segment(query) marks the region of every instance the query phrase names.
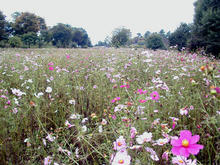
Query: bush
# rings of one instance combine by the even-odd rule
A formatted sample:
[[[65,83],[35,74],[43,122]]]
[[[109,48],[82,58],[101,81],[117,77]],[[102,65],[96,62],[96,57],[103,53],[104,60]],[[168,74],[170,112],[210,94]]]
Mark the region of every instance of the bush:
[[[146,47],[154,50],[159,49],[165,49],[165,48],[164,44],[160,35],[156,33],[152,33],[154,34],[151,34],[148,38],[146,42]]]
[[[14,48],[15,47],[21,47],[23,44],[21,38],[17,36],[16,36],[9,38],[9,42],[8,40],[10,46]]]

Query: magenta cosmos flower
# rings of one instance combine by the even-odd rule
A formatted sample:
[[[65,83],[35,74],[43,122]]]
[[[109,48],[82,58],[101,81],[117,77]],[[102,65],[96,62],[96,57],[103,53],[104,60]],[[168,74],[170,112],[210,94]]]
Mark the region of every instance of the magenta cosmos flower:
[[[180,136],[176,141],[175,139],[171,140],[171,145],[173,146],[172,150],[171,150],[173,154],[178,156],[178,155],[186,157],[186,158],[189,157],[190,154],[197,155],[199,152],[201,148],[202,150],[204,146],[199,144],[195,144],[199,141],[200,137],[201,136],[197,135],[192,136],[192,133],[188,130],[183,130],[181,131],[180,132]]]
[[[157,91],[153,91],[150,95],[153,101],[154,100],[159,100],[159,93]]]

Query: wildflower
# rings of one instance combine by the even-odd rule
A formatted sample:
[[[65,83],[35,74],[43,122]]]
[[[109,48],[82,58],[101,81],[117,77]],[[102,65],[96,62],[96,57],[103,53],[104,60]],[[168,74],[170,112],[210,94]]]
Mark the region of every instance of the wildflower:
[[[17,108],[13,108],[12,111],[15,115],[18,111]]]
[[[187,115],[188,114],[188,110],[185,106],[185,108],[180,109],[180,111],[179,111],[181,115]]]
[[[160,145],[161,146],[169,142],[169,139],[167,138],[163,138],[165,139],[160,139],[156,140],[155,146],[156,145]]]
[[[25,95],[27,94],[23,92],[18,89],[12,88],[11,89],[13,94],[20,97],[20,96]]]
[[[92,119],[96,119],[97,117],[98,116],[94,113],[93,113],[90,115]]]
[[[121,97],[118,97],[114,98],[111,102],[113,103],[121,99],[119,98]]]
[[[30,106],[34,107],[35,106],[37,105],[32,101],[30,101]]]
[[[46,141],[43,137],[42,140],[45,147],[46,145]]]
[[[185,156],[187,158],[191,154],[195,155],[199,153],[200,149],[203,149],[204,146],[203,145],[195,144],[199,141],[200,137],[201,136],[197,135],[192,136],[191,132],[188,130],[183,130],[181,131],[180,132],[180,136],[177,140],[173,139],[171,140],[171,144],[173,147],[171,151],[175,155]]]
[[[69,128],[73,127],[75,125],[70,124],[68,120],[65,121],[65,126],[67,126]]]
[[[85,124],[88,120],[88,118],[83,118],[82,120],[82,124]]]
[[[82,132],[86,132],[87,131],[87,127],[86,126],[82,126]]]
[[[44,159],[44,165],[50,165],[52,162],[52,157],[48,156]]]
[[[108,122],[104,119],[103,118],[101,124],[104,125],[108,124],[106,123]]]
[[[141,100],[143,99],[139,100],[140,103],[144,103],[148,100]]]
[[[137,93],[142,94],[146,94],[147,93],[146,89],[144,92],[142,89],[138,89],[137,92]]]
[[[71,100],[69,100],[69,104],[75,105],[75,100],[73,99]]]
[[[66,58],[69,59],[70,57],[70,55],[66,55]]]
[[[101,124],[98,128],[99,133],[102,133],[103,132],[103,128]]]
[[[68,118],[73,119],[80,119],[80,115],[78,114],[73,114]]]
[[[145,142],[150,142],[152,138],[152,133],[144,132],[142,135],[138,135],[136,139],[137,143],[139,144],[143,144]]]
[[[130,134],[130,136],[132,139],[136,136],[137,132],[136,128],[135,127],[131,127]]]
[[[114,145],[113,149],[119,151],[123,152],[123,150],[124,152],[127,146],[125,140],[123,136],[121,136],[117,139],[115,140],[117,141],[113,142],[113,147]]]
[[[117,152],[113,160],[111,165],[130,165],[131,157],[126,153]]]
[[[41,96],[43,96],[43,94],[44,93],[40,92],[37,94],[35,93],[34,95],[38,98]]]
[[[46,138],[48,140],[51,142],[53,142],[55,139],[55,137],[50,134],[48,134]]]
[[[45,91],[45,92],[50,93],[52,92],[52,88],[51,87],[47,87]]]
[[[144,149],[152,155],[150,156],[152,160],[156,161],[160,160],[159,159],[156,153],[152,148],[148,147],[147,147]]]
[[[49,67],[49,70],[53,71],[55,69],[53,67]]]
[[[130,149],[135,150],[141,149],[143,147],[140,145],[132,145],[134,146],[130,147]]]
[[[53,66],[54,64],[55,63],[51,62],[47,64],[50,66]]]
[[[169,151],[165,151],[162,155],[162,159],[165,159],[167,162],[168,160]]]
[[[153,100],[157,100],[155,101],[159,100],[159,95],[157,91],[153,91],[150,95],[152,99]]]

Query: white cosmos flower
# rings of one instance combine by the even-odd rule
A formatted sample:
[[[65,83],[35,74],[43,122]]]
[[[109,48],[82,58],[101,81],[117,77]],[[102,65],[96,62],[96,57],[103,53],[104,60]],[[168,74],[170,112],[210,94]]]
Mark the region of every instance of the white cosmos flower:
[[[20,97],[20,96],[25,95],[27,94],[23,92],[18,89],[14,88],[11,88],[13,94]]]
[[[69,104],[75,105],[75,100],[73,99],[71,100],[69,100]]]
[[[45,138],[52,142],[55,140],[55,137],[49,134],[47,134],[49,135]]]
[[[82,132],[86,132],[87,131],[87,127],[85,126],[86,125],[82,126]]]
[[[131,157],[126,153],[128,152],[117,152],[115,156],[111,165],[130,165]]]
[[[45,92],[50,93],[52,92],[52,88],[51,87],[47,87],[45,91]]]
[[[143,144],[145,142],[150,142],[152,138],[152,133],[144,132],[142,135],[138,135],[136,139],[137,143],[139,144]]]

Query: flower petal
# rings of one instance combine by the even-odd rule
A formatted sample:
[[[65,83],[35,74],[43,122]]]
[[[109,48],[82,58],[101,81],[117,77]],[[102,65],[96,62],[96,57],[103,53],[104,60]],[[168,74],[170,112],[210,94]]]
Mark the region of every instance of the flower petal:
[[[202,145],[196,144],[192,144],[194,145],[191,145],[187,148],[188,152],[194,155],[197,155],[199,152],[199,150],[204,148],[204,146]]]
[[[181,131],[180,132],[180,138],[187,139],[191,138],[192,134],[189,130],[183,130]]]
[[[200,138],[200,136],[199,135],[195,135],[191,137],[193,138],[190,139],[190,144],[194,144],[198,142]]]
[[[182,141],[179,139],[176,140],[174,139],[171,140],[171,145],[174,146],[178,147],[182,146]]]
[[[171,150],[174,155],[180,155],[180,152],[179,151],[181,147],[173,147],[172,150]]]
[[[189,157],[190,153],[189,152],[186,148],[182,147],[180,147],[179,151],[180,155],[186,157],[186,158]]]

